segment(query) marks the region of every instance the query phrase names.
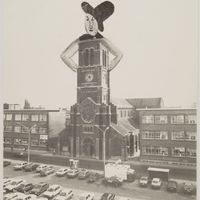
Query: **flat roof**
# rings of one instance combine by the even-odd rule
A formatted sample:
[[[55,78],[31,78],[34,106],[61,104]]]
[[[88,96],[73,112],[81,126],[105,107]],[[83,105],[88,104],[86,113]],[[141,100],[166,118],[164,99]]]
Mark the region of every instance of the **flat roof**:
[[[151,171],[165,172],[169,172],[171,170],[167,169],[159,168],[150,167],[146,170]]]
[[[43,111],[54,112],[58,112],[61,110],[57,109],[5,109],[2,111],[6,112],[4,111],[16,112],[14,111],[18,112],[22,111],[20,112],[26,112],[31,111],[29,112],[34,111],[32,112],[39,111],[37,112]]]
[[[161,110],[197,110],[197,108],[191,108],[187,107],[189,108],[175,107],[163,107],[161,108],[147,108],[137,109],[135,110],[142,111],[152,111],[150,110],[154,111],[153,110],[157,111],[158,109],[158,111]]]

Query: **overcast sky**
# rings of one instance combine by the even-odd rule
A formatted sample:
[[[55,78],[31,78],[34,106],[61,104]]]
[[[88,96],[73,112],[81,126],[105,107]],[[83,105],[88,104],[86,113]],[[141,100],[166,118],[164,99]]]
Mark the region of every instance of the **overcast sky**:
[[[123,0],[121,1],[113,0],[115,7],[114,13],[104,23],[104,31],[102,34],[120,49],[123,54],[123,58],[116,68],[111,72],[111,96],[122,98],[163,97],[165,106],[189,106],[197,101],[197,15],[197,0]],[[85,33],[84,24],[84,17],[85,15],[80,6],[82,1],[78,0],[4,0],[4,29],[3,76],[4,102],[24,104],[24,99],[28,99],[32,106],[41,105],[47,107],[51,107],[70,106],[76,102],[76,74],[65,65],[60,58],[60,54],[70,43],[81,35]],[[87,0],[94,7],[104,1],[94,0]]]

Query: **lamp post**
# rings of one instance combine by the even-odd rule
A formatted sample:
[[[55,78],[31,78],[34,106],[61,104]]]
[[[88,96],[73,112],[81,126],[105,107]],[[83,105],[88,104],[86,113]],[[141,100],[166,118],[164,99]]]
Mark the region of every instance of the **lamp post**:
[[[97,126],[94,127],[97,127],[103,134],[103,158],[104,172],[104,177],[105,175],[105,167],[106,153],[106,146],[105,141],[106,143],[105,139],[105,135],[107,131],[109,128],[110,127],[106,127],[106,128],[107,129],[103,130]]]
[[[28,128],[29,132],[28,130],[28,164],[30,161],[30,142],[31,132],[32,128],[36,127],[38,125],[34,124],[33,126],[29,127],[26,126],[20,123],[16,123],[19,125],[25,128]]]

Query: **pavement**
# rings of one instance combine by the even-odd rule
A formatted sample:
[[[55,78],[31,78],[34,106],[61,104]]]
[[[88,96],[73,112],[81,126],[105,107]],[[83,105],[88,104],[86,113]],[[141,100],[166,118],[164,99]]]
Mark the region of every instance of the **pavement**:
[[[117,200],[121,197],[127,197],[131,200],[183,200],[196,199],[196,196],[192,195],[185,195],[181,193],[181,188],[184,181],[178,180],[179,184],[178,191],[177,193],[170,193],[166,191],[166,183],[163,183],[161,190],[154,190],[149,187],[145,188],[140,188],[137,180],[131,183],[124,182],[122,186],[118,188],[114,188],[109,186],[105,186],[99,181],[93,184],[89,184],[84,180],[80,180],[76,178],[72,179],[68,179],[67,177],[58,177],[53,174],[46,177],[40,177],[37,173],[33,172],[15,171],[13,170],[13,166],[21,161],[11,160],[12,164],[10,166],[4,167],[4,176],[10,177],[21,178],[28,182],[37,183],[41,181],[49,182],[47,183],[52,184],[58,184],[65,188],[72,188],[75,193],[75,199],[78,199],[78,195],[84,192],[89,192],[95,194],[95,200],[99,200],[101,196],[104,192],[111,192],[117,195]],[[53,165],[56,170],[64,166]],[[102,173],[102,171],[94,171]]]

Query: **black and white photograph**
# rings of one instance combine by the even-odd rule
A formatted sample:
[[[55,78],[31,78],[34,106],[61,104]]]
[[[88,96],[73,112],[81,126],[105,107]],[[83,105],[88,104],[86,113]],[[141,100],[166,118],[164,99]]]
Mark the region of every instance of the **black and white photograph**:
[[[3,0],[2,57],[2,121],[2,186],[1,199],[6,200],[188,200],[198,200],[197,182],[198,162],[197,156],[198,142],[199,137],[197,133],[198,119],[198,14],[198,0],[105,0]]]

